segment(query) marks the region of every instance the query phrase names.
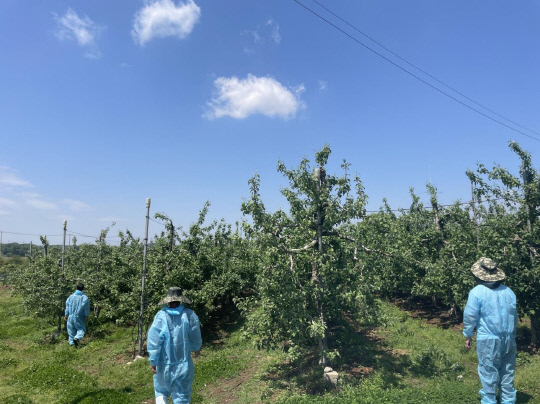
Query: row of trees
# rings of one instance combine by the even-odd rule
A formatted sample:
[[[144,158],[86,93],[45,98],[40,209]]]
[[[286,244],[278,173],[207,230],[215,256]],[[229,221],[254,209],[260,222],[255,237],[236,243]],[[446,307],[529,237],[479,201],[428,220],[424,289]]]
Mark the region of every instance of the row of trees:
[[[328,145],[315,154],[314,167],[306,157],[292,170],[279,161],[278,168],[290,184],[281,191],[288,203],[288,211],[268,212],[260,195],[260,179],[257,175],[249,181],[250,197],[241,205],[246,221],[232,226],[222,221],[204,225],[209,206],[204,206],[197,221],[185,232],[174,228],[172,221],[162,213],[156,215],[165,225],[165,231],[154,237],[148,251],[146,325],[158,307],[158,303],[169,285],[178,285],[186,290],[204,324],[224,307],[236,304],[246,319],[245,327],[261,347],[284,346],[292,352],[310,347],[318,351],[321,365],[325,365],[339,350],[328,338],[352,321],[374,319],[376,312],[376,297],[411,297],[431,299],[449,307],[459,319],[473,280],[469,269],[478,256],[489,256],[501,263],[507,274],[508,284],[517,294],[521,314],[531,316],[532,344],[540,345],[538,259],[537,249],[540,245],[540,225],[537,220],[540,203],[540,175],[532,167],[531,156],[515,143],[509,145],[521,160],[520,178],[499,166],[489,169],[483,165],[467,174],[473,185],[475,201],[444,206],[439,205],[436,187],[427,184],[431,204],[424,206],[412,189],[410,209],[393,212],[385,201],[379,212],[368,215],[365,210],[367,197],[359,177],[349,175],[349,164],[343,160],[343,176],[329,175],[326,168],[331,152]],[[32,256],[28,267],[18,273],[13,281],[29,307],[43,316],[53,317],[76,281],[84,281],[97,314],[122,322],[133,323],[138,319],[143,244],[128,231],[119,233],[120,246],[105,244],[106,229],[95,244],[76,245],[66,253],[64,274],[58,265],[59,251],[50,247],[48,254]]]
[[[10,257],[25,257],[29,253],[30,249],[30,244],[26,243],[21,244],[14,242],[9,243],[2,243],[0,250],[1,256]]]

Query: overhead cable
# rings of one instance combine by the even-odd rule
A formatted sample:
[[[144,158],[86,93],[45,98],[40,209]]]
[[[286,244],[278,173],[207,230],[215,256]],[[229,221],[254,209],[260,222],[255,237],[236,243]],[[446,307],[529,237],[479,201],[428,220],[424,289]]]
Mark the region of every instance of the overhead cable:
[[[153,222],[161,225],[165,227],[166,225],[163,223],[155,220],[151,218],[148,219]]]
[[[458,206],[466,205],[479,204],[491,201],[503,200],[507,200],[509,198],[504,198],[500,197],[502,198],[490,198],[489,200],[481,201],[476,201],[458,202],[451,204],[445,204],[443,205],[437,204],[437,207],[440,208]],[[374,213],[389,212],[387,211],[394,212],[409,211],[413,209],[407,208],[400,208],[398,209],[392,209],[388,210],[384,209],[376,211],[366,211],[366,213]],[[422,203],[422,208],[428,210],[433,209],[433,207],[427,206],[429,207],[424,207]],[[516,201],[511,201],[514,202]]]
[[[55,237],[60,237],[63,235],[49,234],[38,234],[22,233],[16,232],[2,231],[3,233],[10,234],[20,235],[33,236],[38,236]]]
[[[370,51],[421,82],[442,94],[475,112],[515,132],[540,142],[540,139],[513,127],[497,119],[492,117],[485,113],[462,101],[441,89],[423,79],[409,70],[406,69],[374,49],[364,43],[338,26],[327,19],[298,0],[292,0],[316,16],[342,33],[350,38],[357,43]]]
[[[501,118],[519,127],[540,136],[540,132],[528,128],[502,115],[483,105],[459,91],[438,79],[424,70],[412,63],[408,61],[382,44],[335,13],[316,0],[311,0],[322,8],[347,25],[376,44],[402,61],[439,83],[473,103]]]
[[[99,239],[99,237],[88,235],[87,235],[80,233],[74,231],[70,229],[67,229],[65,230],[71,234],[74,234],[83,237]]]

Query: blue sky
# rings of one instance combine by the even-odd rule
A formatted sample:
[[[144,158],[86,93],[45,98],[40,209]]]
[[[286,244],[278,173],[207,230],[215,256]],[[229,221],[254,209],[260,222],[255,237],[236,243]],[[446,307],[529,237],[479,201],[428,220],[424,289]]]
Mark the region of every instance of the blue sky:
[[[508,147],[508,140],[516,140],[536,158],[539,142],[505,128],[438,93],[369,51],[290,0],[185,1],[181,0],[129,0],[38,1],[3,0],[0,4],[0,231],[34,234],[61,234],[63,218],[71,231],[98,236],[99,230],[117,222],[111,234],[128,227],[136,236],[144,233],[145,198],[152,198],[152,212],[166,212],[177,225],[189,226],[206,200],[211,201],[210,218],[241,219],[240,203],[249,196],[248,180],[256,171],[261,175],[263,198],[271,210],[284,204],[278,190],[287,183],[275,170],[279,158],[292,167],[328,142],[333,150],[329,170],[337,173],[344,157],[364,181],[370,209],[378,209],[384,196],[395,209],[409,205],[408,187],[414,187],[426,202],[425,185],[430,179],[439,190],[442,204],[470,198],[470,186],[464,173],[478,162],[499,163],[515,170],[519,163]],[[540,2],[529,0],[518,2],[471,1],[318,1],[402,57],[485,106],[540,133],[540,52]],[[336,19],[311,0],[301,2],[394,61],[412,69]],[[39,237],[4,233],[2,241],[38,241]],[[150,234],[161,231],[161,226],[151,222]]]

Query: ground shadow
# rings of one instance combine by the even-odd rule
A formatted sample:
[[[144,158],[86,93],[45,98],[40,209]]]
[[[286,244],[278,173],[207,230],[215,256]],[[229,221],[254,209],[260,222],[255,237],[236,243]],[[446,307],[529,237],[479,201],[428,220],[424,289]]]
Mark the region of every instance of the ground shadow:
[[[133,398],[127,394],[133,391],[130,387],[126,387],[122,389],[102,389],[85,393],[77,397],[70,401],[67,401],[66,404],[89,404],[98,402],[120,404],[128,404],[133,402]]]
[[[531,345],[531,337],[530,320],[525,318],[524,323],[518,324],[516,339],[517,346],[518,352],[525,352],[531,355],[538,353],[538,348]]]
[[[346,380],[348,384],[356,384],[376,370],[380,375],[384,387],[398,386],[401,382],[403,374],[418,377],[432,376],[434,371],[427,362],[421,366],[415,363],[407,353],[394,349],[387,344],[385,340],[376,333],[373,326],[364,328],[352,321],[345,320],[341,323],[329,328],[328,341],[330,350],[336,349],[340,352],[340,356],[332,361],[329,365],[340,374],[340,380]],[[272,366],[262,379],[268,383],[270,389],[287,389],[291,384],[310,394],[321,394],[333,388],[321,382],[322,378],[322,369],[318,362],[317,347],[313,347],[295,361],[288,361]]]
[[[399,308],[408,312],[412,318],[420,318],[425,320],[430,324],[434,325],[443,329],[451,329],[460,330],[461,328],[463,318],[461,313],[453,313],[449,307],[443,306],[428,300],[418,299],[396,299],[393,303]]]
[[[519,391],[517,393],[517,399],[516,403],[518,404],[523,403],[528,403],[534,397],[526,393]]]
[[[235,304],[231,301],[226,301],[220,305],[218,310],[209,317],[205,323],[201,325],[201,331],[203,343],[203,348],[209,346],[216,347],[223,346],[228,335],[241,328],[244,324],[244,320]]]

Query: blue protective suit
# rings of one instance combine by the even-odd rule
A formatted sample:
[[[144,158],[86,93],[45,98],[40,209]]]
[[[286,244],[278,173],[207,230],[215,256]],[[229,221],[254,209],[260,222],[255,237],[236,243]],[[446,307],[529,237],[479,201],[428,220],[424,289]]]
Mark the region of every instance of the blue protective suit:
[[[202,343],[199,320],[196,314],[191,310],[181,305],[176,308],[165,307],[156,314],[152,325],[148,333],[147,348],[151,365],[156,367],[156,373],[153,378],[156,399],[161,396],[168,397],[172,395],[173,404],[190,403],[194,376],[194,367],[190,351],[199,351]]]
[[[478,285],[469,292],[469,296],[464,312],[464,327],[463,334],[467,337],[472,337],[475,327],[477,331],[477,340],[478,372],[482,386],[480,393],[482,397],[481,404],[496,404],[497,389],[499,389],[502,404],[512,404],[516,402],[516,391],[514,387],[514,381],[516,357],[516,331],[518,318],[516,304],[516,296],[511,289],[503,285],[491,289],[483,285]]]
[[[80,340],[83,338],[86,331],[86,319],[89,315],[90,308],[89,299],[82,291],[76,290],[66,301],[65,316],[69,316],[67,320],[67,329],[69,337],[69,344],[74,346],[74,339]]]

